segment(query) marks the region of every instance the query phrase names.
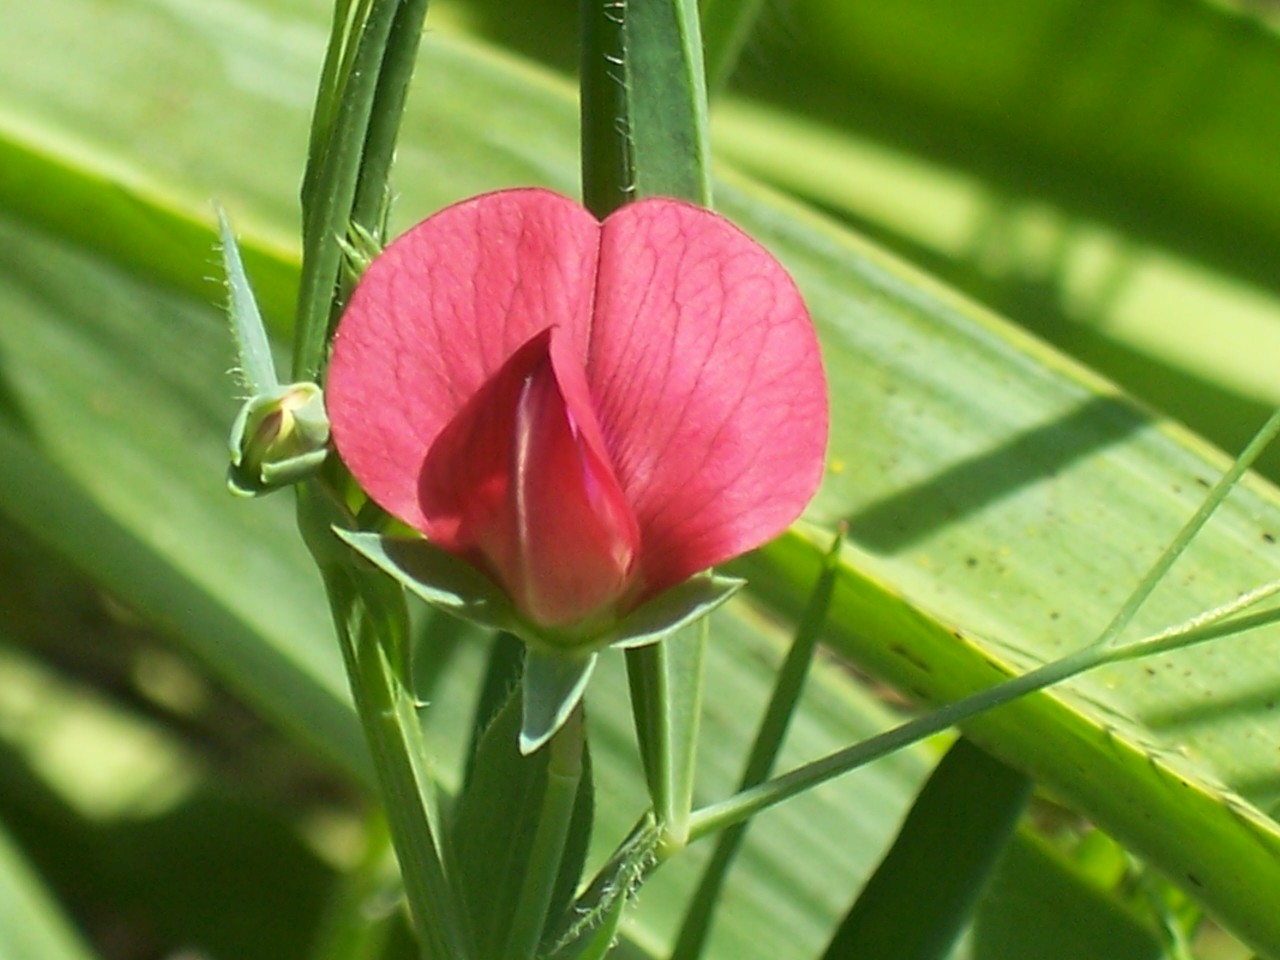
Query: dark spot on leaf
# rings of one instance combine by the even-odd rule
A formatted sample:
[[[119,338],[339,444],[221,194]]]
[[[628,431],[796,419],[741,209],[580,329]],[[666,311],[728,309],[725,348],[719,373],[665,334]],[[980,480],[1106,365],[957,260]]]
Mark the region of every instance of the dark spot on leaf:
[[[1191,883],[1197,887],[1203,888],[1203,883],[1194,874],[1188,873],[1187,878]]]
[[[1276,544],[1276,537],[1272,533],[1264,531],[1261,536],[1264,542],[1271,544]]]
[[[932,670],[929,664],[917,656],[911,651],[899,644],[895,644],[890,647],[890,651],[900,657],[906,660],[921,671],[927,674],[931,674]]]
[[[966,557],[965,563],[966,567],[971,569],[977,567],[979,562],[977,558],[972,556]]]
[[[1205,479],[1200,477],[1196,477],[1195,480],[1196,484],[1204,488],[1210,488],[1211,485],[1209,481]]]

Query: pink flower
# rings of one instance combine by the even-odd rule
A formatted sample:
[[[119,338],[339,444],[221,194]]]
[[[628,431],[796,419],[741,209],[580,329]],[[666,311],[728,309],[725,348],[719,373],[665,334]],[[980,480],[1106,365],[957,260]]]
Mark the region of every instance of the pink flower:
[[[774,538],[799,515],[819,484],[827,434],[826,388],[813,326],[793,282],[768,252],[719,215],[681,202],[656,198],[625,206],[601,223],[571,199],[535,188],[485,194],[445,209],[399,237],[369,266],[339,323],[328,377],[327,400],[335,445],[353,475],[376,503],[450,553],[463,557],[504,589],[523,618],[558,635],[587,635],[674,584]]]

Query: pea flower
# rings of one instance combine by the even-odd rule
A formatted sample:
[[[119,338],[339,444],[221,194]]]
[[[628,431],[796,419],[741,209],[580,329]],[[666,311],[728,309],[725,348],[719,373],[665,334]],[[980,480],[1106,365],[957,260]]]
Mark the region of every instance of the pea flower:
[[[693,576],[770,540],[795,520],[814,493],[821,475],[828,421],[825,383],[815,333],[799,293],[782,267],[765,249],[718,214],[683,202],[655,198],[627,205],[600,222],[575,201],[539,188],[485,194],[449,207],[407,231],[369,265],[338,324],[325,393],[335,446],[354,477],[376,503],[447,553],[467,561],[510,600],[527,637],[566,649],[597,644],[622,617]]]

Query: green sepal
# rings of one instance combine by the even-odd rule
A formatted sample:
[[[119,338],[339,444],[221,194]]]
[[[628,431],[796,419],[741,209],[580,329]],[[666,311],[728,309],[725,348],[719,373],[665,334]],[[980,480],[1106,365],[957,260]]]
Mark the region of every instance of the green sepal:
[[[233,424],[229,438],[230,463],[227,476],[228,488],[236,495],[252,497],[305,480],[316,473],[327,457],[330,429],[321,389],[316,384],[307,382],[278,387],[251,397],[243,404]]]
[[[524,636],[526,629],[506,594],[490,580],[465,561],[421,538],[408,538],[356,532],[335,528],[334,533],[362,556],[396,580],[415,595],[434,606],[458,617],[483,626]]]
[[[530,644],[527,648],[522,682],[523,712],[519,740],[520,752],[527,756],[545,744],[563,725],[582,698],[597,660],[595,651],[570,651]]]
[[[353,222],[349,224],[347,236],[338,240],[343,253],[343,267],[345,275],[352,286],[356,284],[373,261],[381,254],[383,247],[377,236],[358,223]]]
[[[565,657],[572,658],[607,647],[630,648],[653,644],[712,612],[742,588],[746,581],[708,573],[696,576],[652,598],[614,624],[594,635],[575,635],[538,627],[520,616],[504,591],[464,560],[420,538],[397,537],[335,529],[335,533],[352,548],[425,601],[452,614],[485,627],[511,632],[532,646],[559,649]]]
[[[747,582],[741,579],[709,573],[705,573],[694,577],[655,596],[627,615],[601,638],[598,645],[626,649],[654,644],[711,613],[740,590]]]

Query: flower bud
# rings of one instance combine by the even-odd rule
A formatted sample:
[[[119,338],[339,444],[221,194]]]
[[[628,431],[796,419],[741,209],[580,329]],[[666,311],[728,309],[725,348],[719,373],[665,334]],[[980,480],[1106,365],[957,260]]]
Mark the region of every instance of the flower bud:
[[[243,405],[233,425],[230,440],[231,463],[228,472],[228,486],[232,493],[245,497],[256,496],[307,478],[319,468],[328,453],[329,425],[320,388],[314,383],[305,382],[287,385],[251,398]]]

